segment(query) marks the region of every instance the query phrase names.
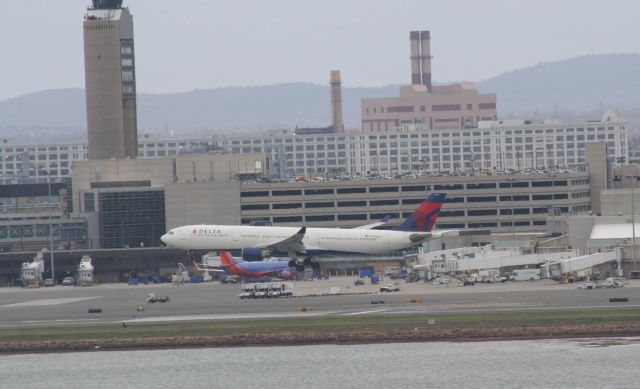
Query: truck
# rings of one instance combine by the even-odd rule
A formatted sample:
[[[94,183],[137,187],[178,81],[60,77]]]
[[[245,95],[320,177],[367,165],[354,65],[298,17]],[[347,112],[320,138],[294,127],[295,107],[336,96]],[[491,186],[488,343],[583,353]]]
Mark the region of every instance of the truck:
[[[257,298],[264,298],[268,297],[269,287],[269,283],[257,283],[253,285],[255,285],[254,292],[254,297]]]
[[[481,282],[490,283],[503,281],[503,279],[501,278],[499,269],[484,269],[479,271],[475,281],[473,282]]]
[[[270,282],[269,289],[267,296],[269,298],[276,298],[284,296],[293,296],[293,282]]]
[[[277,282],[247,283],[242,285],[241,293],[237,296],[242,299],[249,298],[276,298],[286,296],[292,296],[294,288],[292,282],[277,281]]]
[[[254,298],[254,285],[252,284],[243,284],[241,289],[241,293],[237,296],[241,299],[250,298]]]
[[[540,280],[540,269],[517,269],[512,271],[509,279],[512,281],[527,281]]]

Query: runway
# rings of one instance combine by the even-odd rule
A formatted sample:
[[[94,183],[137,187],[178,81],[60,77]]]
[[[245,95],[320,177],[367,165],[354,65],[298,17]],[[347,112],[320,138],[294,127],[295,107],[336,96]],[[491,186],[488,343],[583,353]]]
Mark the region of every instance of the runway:
[[[0,288],[0,328],[62,326],[130,322],[173,322],[332,315],[385,315],[415,313],[432,314],[458,312],[480,312],[583,309],[587,308],[640,307],[640,283],[635,280],[627,283],[624,288],[610,289],[578,290],[576,284],[560,285],[549,280],[517,283],[505,283],[470,287],[435,285],[423,283],[400,284],[401,293],[383,294],[376,292],[378,286],[353,287],[353,277],[335,277],[330,280],[294,283],[296,294],[316,294],[327,293],[331,287],[340,287],[342,292],[370,294],[336,295],[253,300],[240,300],[237,296],[240,292],[240,285],[224,285],[217,283],[185,284],[180,286],[167,284],[130,286],[122,284],[112,284],[89,287],[61,287],[32,289]],[[171,302],[150,304],[144,300],[147,293],[170,296]],[[629,303],[608,303],[611,297],[628,297]],[[102,313],[89,313],[90,309],[100,308]],[[411,298],[421,301],[417,304],[407,302]],[[307,312],[297,311],[302,306],[308,308]]]

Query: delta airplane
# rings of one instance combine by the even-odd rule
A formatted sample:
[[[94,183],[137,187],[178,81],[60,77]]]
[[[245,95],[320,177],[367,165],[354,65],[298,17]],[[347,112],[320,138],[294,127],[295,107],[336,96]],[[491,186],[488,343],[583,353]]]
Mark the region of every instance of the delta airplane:
[[[194,264],[197,270],[214,271],[222,271],[228,274],[236,275],[245,278],[256,278],[273,276],[285,280],[290,280],[298,274],[296,268],[289,265],[289,261],[275,260],[251,262],[244,261],[239,258],[234,258],[228,251],[219,252],[221,267],[202,265],[198,265],[194,260]],[[204,268],[202,270],[200,266]]]
[[[288,264],[293,267],[296,263],[296,258],[304,257],[304,263],[316,268],[318,264],[312,261],[312,256],[324,253],[346,253],[379,254],[411,247],[431,238],[439,237],[450,231],[431,231],[440,213],[440,209],[446,197],[446,193],[431,193],[402,224],[390,230],[374,230],[374,228],[386,222],[382,221],[351,229],[330,228],[218,225],[191,225],[173,228],[160,238],[166,245],[187,250],[225,250],[242,249],[242,258],[247,261],[260,261],[278,252],[293,258]]]

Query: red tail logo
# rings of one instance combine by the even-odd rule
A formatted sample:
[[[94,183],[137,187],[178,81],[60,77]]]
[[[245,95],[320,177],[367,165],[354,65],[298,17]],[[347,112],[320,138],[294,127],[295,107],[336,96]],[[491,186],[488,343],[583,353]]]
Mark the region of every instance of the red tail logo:
[[[229,266],[233,266],[234,262],[232,257],[230,253],[226,251],[221,251],[219,253],[221,264],[221,265],[226,267]]]

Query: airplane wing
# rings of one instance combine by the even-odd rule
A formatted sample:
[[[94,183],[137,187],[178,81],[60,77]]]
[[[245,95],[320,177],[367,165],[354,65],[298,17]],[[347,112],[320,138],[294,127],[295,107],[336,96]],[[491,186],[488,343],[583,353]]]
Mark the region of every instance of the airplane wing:
[[[356,227],[352,229],[371,229],[387,224],[389,219],[390,219],[390,215],[387,215],[382,219],[380,221],[365,225]]]
[[[409,236],[409,238],[412,242],[417,243],[429,239],[433,237],[433,234],[429,232],[426,232],[422,233],[414,233]]]
[[[306,232],[306,227],[302,227],[297,233],[285,239],[279,241],[271,242],[261,245],[261,247],[270,249],[273,251],[277,251],[290,252],[292,251],[300,253],[305,253],[306,249],[302,241]]]
[[[477,229],[475,230],[440,230],[434,231],[427,233],[417,233],[411,234],[409,238],[413,242],[420,242],[429,239],[434,238],[438,238],[452,236],[459,236],[482,235],[490,235],[490,230]]]

